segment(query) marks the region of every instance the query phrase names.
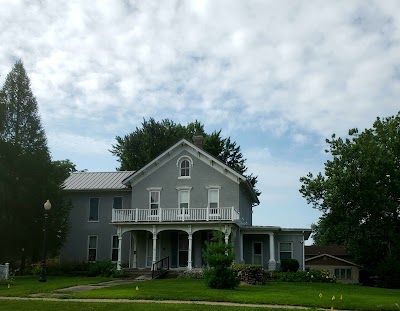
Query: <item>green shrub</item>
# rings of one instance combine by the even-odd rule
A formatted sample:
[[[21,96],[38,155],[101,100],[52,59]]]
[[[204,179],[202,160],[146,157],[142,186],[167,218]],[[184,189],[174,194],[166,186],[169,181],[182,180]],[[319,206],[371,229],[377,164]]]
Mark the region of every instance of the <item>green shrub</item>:
[[[240,281],[235,271],[231,267],[234,258],[233,247],[231,244],[225,244],[222,232],[215,230],[213,240],[209,243],[206,242],[206,248],[203,252],[203,256],[210,268],[206,269],[204,273],[205,282],[208,287],[216,289],[235,289],[239,285]]]
[[[312,270],[308,271],[286,272],[273,272],[272,275],[273,280],[284,282],[304,282],[327,283],[336,283],[336,278],[330,271],[322,270]]]
[[[218,289],[234,289],[240,284],[240,280],[237,275],[237,273],[231,268],[227,268],[215,267],[213,268],[205,269],[204,274],[205,281],[207,286],[211,288]]]
[[[295,259],[282,259],[281,262],[281,271],[286,272],[297,272],[299,268],[299,262]]]
[[[96,276],[107,277],[112,277],[116,276],[120,274],[117,269],[116,265],[117,264],[110,261],[98,261],[93,263],[89,263],[87,276],[98,277]]]

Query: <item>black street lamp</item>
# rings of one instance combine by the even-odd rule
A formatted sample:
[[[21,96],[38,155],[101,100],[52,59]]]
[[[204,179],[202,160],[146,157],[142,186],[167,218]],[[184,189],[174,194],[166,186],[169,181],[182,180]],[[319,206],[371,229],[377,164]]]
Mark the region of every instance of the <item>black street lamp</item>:
[[[47,240],[46,230],[48,214],[47,213],[51,208],[51,204],[49,200],[47,200],[44,204],[44,217],[43,236],[43,255],[41,263],[41,270],[38,281],[42,282],[46,282],[47,281],[46,270],[46,251],[47,253],[46,244],[46,238]]]

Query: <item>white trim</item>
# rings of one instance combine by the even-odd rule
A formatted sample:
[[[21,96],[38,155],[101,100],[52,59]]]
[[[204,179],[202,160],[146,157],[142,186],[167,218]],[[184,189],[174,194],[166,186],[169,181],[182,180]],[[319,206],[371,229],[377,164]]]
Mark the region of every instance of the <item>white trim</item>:
[[[148,191],[160,191],[164,188],[160,187],[149,187],[145,189]]]
[[[150,215],[153,216],[157,216],[159,212],[161,205],[161,191],[157,189],[163,189],[161,188],[157,188],[153,187],[155,188],[145,188],[149,191],[148,204],[149,202],[148,207],[150,211],[153,210],[157,210],[157,214],[155,215]],[[158,193],[158,202],[152,203],[151,201],[151,197],[152,193]],[[158,204],[158,205],[157,209],[152,209],[151,206],[153,204]],[[155,190],[152,190],[153,189]]]
[[[205,188],[209,190],[210,189],[220,189],[223,187],[219,185],[213,185],[211,186],[206,186]]]
[[[188,191],[192,190],[193,187],[187,186],[181,186],[174,188],[179,191],[182,190],[190,190]]]
[[[97,261],[98,253],[98,235],[88,235],[87,242],[87,262],[95,262]],[[96,237],[96,248],[95,246],[96,253],[96,257],[94,261],[90,261],[89,258],[89,250],[91,249],[95,249],[93,248],[89,248],[90,244],[90,238],[92,237]]]
[[[89,204],[88,213],[87,222],[92,222],[96,223],[99,222],[100,216],[100,197],[89,197]],[[91,204],[91,199],[98,199],[97,210],[97,220],[91,220],[90,217],[91,206],[90,202]]]
[[[279,263],[281,260],[281,244],[286,243],[286,244],[290,244],[291,246],[291,252],[290,250],[291,255],[291,259],[293,259],[293,242],[291,241],[283,241],[278,243],[278,249]],[[287,253],[290,251],[282,251]]]
[[[192,159],[191,157],[187,155],[182,155],[184,156],[179,157],[176,163],[176,165],[179,169],[180,167],[180,162],[184,160],[185,159],[187,159],[189,162],[192,168],[194,164]]]
[[[210,211],[210,215],[219,215],[220,211],[219,212],[220,202],[220,188],[208,188],[208,208],[211,209],[210,203],[217,203],[217,209],[216,207],[217,213],[212,213],[214,212]],[[217,191],[217,202],[210,202],[210,193],[213,191]],[[215,209],[214,207],[213,209]]]

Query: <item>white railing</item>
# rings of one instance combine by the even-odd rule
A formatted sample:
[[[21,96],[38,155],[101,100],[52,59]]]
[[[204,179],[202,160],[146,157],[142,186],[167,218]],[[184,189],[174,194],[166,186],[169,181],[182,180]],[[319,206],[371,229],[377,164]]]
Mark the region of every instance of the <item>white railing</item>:
[[[112,209],[112,222],[161,222],[194,221],[208,221],[225,220],[234,221],[239,219],[239,212],[233,207],[219,207],[218,209],[200,208],[194,208],[182,209],[176,208],[168,209],[170,208],[148,209]]]

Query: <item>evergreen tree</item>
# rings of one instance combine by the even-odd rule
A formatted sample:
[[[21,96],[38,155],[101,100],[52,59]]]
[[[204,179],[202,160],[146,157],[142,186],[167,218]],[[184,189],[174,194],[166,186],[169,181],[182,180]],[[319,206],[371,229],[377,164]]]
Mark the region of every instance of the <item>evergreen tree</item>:
[[[48,228],[50,237],[61,230],[62,236],[56,243],[49,243],[49,253],[57,251],[65,238],[68,230],[68,222],[64,219],[68,217],[69,206],[62,200],[60,186],[62,182],[60,176],[66,177],[59,166],[52,163],[44,130],[41,123],[38,111],[38,105],[30,86],[30,82],[21,60],[18,60],[7,76],[0,93],[0,233],[2,249],[1,256],[7,260],[18,257],[23,249],[27,257],[37,260],[41,254],[43,217],[43,203],[48,199],[52,200],[53,208],[49,214]]]

